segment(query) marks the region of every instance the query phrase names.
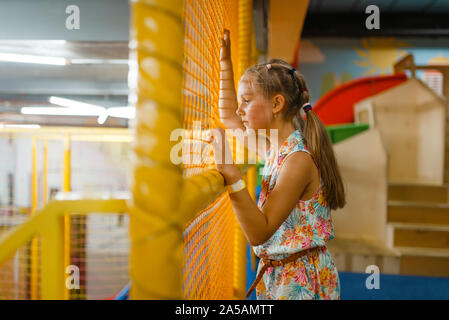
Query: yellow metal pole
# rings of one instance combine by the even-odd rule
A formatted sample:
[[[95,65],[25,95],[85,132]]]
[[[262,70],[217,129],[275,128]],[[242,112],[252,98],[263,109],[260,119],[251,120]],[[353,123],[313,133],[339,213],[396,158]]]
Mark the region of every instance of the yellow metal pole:
[[[39,233],[41,236],[41,287],[41,299],[63,299],[65,282],[64,277],[64,237],[63,233],[65,212],[75,212],[87,214],[92,212],[99,213],[108,213],[112,212],[117,213],[123,213],[127,211],[126,201],[122,198],[105,200],[92,198],[84,200],[74,200],[52,201],[43,210],[38,210],[28,219],[24,223],[0,236],[0,266],[14,254],[16,250],[24,245],[33,237]]]
[[[251,166],[253,167],[249,168],[246,176],[247,178],[247,187],[250,195],[254,201],[256,201],[256,197],[257,177],[257,166]],[[251,249],[250,248],[251,266],[252,270],[256,270],[256,265],[257,259],[255,254],[253,250]]]
[[[48,146],[47,139],[44,139],[43,142],[43,202],[42,202],[44,207],[47,204],[48,200]]]
[[[174,220],[179,218],[179,202],[182,185],[182,169],[170,161],[170,152],[176,141],[170,141],[170,135],[173,130],[182,128],[181,117],[182,69],[183,59],[184,26],[182,16],[184,6],[182,0],[156,0],[150,1],[132,0],[131,8],[130,75],[129,79],[130,97],[136,107],[136,121],[133,130],[134,138],[133,145],[134,161],[133,166],[132,199],[129,204],[130,214],[130,275],[132,282],[130,293],[131,299],[179,299],[183,298],[182,289],[183,230]],[[160,223],[152,223],[140,216],[154,216]]]
[[[63,256],[60,258],[63,258],[63,272],[71,263],[70,255],[71,233],[71,221],[70,212],[64,213],[63,222],[63,234],[62,238],[63,240]],[[66,192],[70,191],[70,182],[71,163],[70,159],[71,155],[71,151],[70,134],[65,135],[64,144],[63,167],[63,191]],[[70,293],[67,288],[64,292],[64,300],[70,299]],[[59,235],[54,235],[55,239],[59,237]]]
[[[238,13],[239,25],[238,30],[239,36],[238,45],[239,49],[238,74],[239,79],[248,67],[249,67],[251,55],[252,24],[253,4],[253,0],[239,0],[238,5]],[[234,255],[234,299],[245,299],[246,287],[246,258],[247,240],[236,218],[235,220]]]
[[[37,300],[39,297],[39,245],[39,240],[36,236],[31,240],[30,257],[30,270],[31,268],[30,277],[30,290],[31,300]],[[37,208],[38,192],[38,186],[37,161],[37,139],[34,135],[32,138],[32,193],[31,191],[32,196],[31,215],[35,214]]]
[[[44,233],[43,231],[41,235],[42,248],[41,252],[42,260],[41,268],[42,268],[41,298],[44,300],[58,300],[67,299],[67,289],[65,289],[65,283],[64,279],[65,275],[64,260],[64,219],[66,218],[52,213],[47,219]]]

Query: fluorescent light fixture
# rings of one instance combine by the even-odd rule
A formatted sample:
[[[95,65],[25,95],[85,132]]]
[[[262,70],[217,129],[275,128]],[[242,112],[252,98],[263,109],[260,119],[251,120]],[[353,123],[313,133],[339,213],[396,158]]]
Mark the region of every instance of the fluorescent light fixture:
[[[133,107],[125,106],[123,107],[113,107],[106,109],[104,113],[103,114],[99,116],[98,121],[99,124],[103,124],[106,120],[108,117],[112,117],[121,118],[131,119],[135,118],[135,108]]]
[[[21,114],[32,115],[50,115],[73,116],[99,116],[102,114],[97,110],[79,110],[74,108],[52,107],[21,107]]]
[[[39,129],[40,127],[40,125],[36,124],[0,124],[0,128],[22,128],[35,129]]]
[[[124,65],[128,65],[128,59],[70,59],[69,62],[71,64],[107,64]]]
[[[112,117],[121,118],[131,119],[135,118],[135,107],[114,107],[106,109],[101,107],[91,109],[81,108],[52,107],[21,107],[21,113],[27,115],[47,115],[70,116],[93,116],[98,117],[98,124],[104,124],[108,117]]]
[[[97,120],[98,124],[104,125],[102,124],[104,124],[108,117],[107,111],[105,110],[104,112],[100,114]]]
[[[112,107],[107,109],[107,112],[110,117],[124,118],[131,119],[135,118],[135,107],[123,106],[125,107]]]
[[[0,61],[6,62],[27,63],[41,64],[52,65],[61,65],[59,66],[67,65],[67,59],[59,57],[52,57],[38,56],[18,54],[6,53],[0,53]]]
[[[97,122],[100,124],[104,124],[108,117],[124,118],[129,119],[135,118],[135,108],[127,106],[106,108],[101,106],[90,104],[69,99],[52,96],[49,100],[50,103],[61,106],[63,107],[25,107],[21,108],[21,113],[29,115],[49,115],[72,116],[98,116]]]
[[[100,106],[81,102],[74,100],[63,98],[52,96],[49,100],[50,103],[61,106],[71,108],[76,108],[77,110],[81,109],[82,110],[86,110],[89,112],[92,110],[97,110],[98,113],[104,112],[105,108]]]

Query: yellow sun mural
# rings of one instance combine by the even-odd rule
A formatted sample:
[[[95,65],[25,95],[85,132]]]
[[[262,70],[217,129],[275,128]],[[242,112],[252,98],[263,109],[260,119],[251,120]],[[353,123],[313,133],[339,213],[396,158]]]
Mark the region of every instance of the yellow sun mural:
[[[391,72],[394,63],[407,53],[405,50],[399,49],[405,47],[410,47],[411,45],[405,42],[400,41],[393,37],[373,37],[371,38],[362,38],[361,43],[363,48],[361,49],[355,47],[354,49],[358,55],[363,60],[354,60],[353,62],[357,65],[363,68],[368,68],[362,75],[384,75]]]
[[[444,56],[440,53],[440,55],[430,59],[429,58],[428,65],[449,65],[449,58],[448,58]]]

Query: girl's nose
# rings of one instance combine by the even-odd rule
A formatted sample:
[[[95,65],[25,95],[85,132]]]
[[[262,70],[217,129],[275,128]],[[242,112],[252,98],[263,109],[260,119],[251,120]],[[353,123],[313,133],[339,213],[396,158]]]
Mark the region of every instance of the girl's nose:
[[[236,110],[236,114],[241,117],[243,114],[244,116],[244,113],[242,109],[242,105],[243,103],[239,105],[238,106]]]

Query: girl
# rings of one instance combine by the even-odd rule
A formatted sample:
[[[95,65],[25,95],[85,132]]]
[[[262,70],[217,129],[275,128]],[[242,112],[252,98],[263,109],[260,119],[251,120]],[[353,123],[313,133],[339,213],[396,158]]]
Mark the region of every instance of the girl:
[[[340,287],[338,273],[333,259],[326,247],[326,242],[335,237],[330,212],[345,205],[345,196],[342,181],[330,141],[323,125],[311,109],[308,92],[303,76],[283,60],[273,59],[265,64],[258,64],[246,70],[238,83],[239,105],[234,88],[229,36],[229,31],[225,30],[220,57],[221,66],[219,107],[221,120],[228,129],[242,129],[244,134],[235,136],[265,159],[265,164],[260,196],[257,207],[252,200],[242,180],[240,172],[231,161],[223,163],[216,158],[216,168],[223,176],[229,191],[233,208],[243,231],[257,256],[261,258],[258,267],[258,277],[247,295],[256,287],[257,299],[340,299]],[[211,134],[215,154],[226,154],[222,148],[229,148],[222,130]],[[264,142],[251,145],[247,142],[252,135]],[[260,134],[263,130],[278,133],[268,136]],[[301,108],[305,114],[305,122],[300,112]]]

